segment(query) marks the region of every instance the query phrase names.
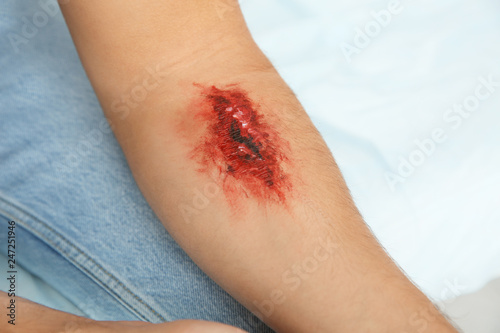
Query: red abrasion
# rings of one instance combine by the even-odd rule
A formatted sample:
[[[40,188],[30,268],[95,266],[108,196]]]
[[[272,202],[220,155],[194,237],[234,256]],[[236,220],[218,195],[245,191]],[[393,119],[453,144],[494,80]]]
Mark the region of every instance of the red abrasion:
[[[282,168],[282,163],[288,160],[284,152],[288,150],[288,143],[280,137],[270,124],[265,122],[256,105],[249,98],[246,92],[235,86],[222,90],[212,86],[203,89],[201,111],[198,116],[208,123],[208,131],[202,142],[193,152],[193,157],[198,159],[204,165],[200,171],[210,170],[215,166],[218,173],[227,175],[224,179],[224,192],[231,202],[235,202],[240,193],[250,194],[261,202],[273,201],[285,203],[285,193],[291,189],[290,181]]]

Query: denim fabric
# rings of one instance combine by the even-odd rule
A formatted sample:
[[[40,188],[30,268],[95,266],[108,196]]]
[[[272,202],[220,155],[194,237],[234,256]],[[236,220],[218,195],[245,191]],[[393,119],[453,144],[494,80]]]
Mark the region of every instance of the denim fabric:
[[[17,261],[28,271],[39,277],[62,294],[87,316],[98,320],[139,320],[159,322],[188,318],[216,321],[238,326],[251,332],[273,332],[219,287],[196,266],[165,230],[148,205],[136,186],[121,150],[108,126],[94,93],[83,70],[63,19],[56,7],[56,0],[0,0],[0,242],[1,252],[6,249],[7,220],[17,221]]]

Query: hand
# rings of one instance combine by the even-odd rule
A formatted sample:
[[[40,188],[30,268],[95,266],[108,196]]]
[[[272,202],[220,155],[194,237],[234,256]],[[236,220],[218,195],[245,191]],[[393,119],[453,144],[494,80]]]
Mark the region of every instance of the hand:
[[[234,327],[218,323],[196,320],[181,320],[172,322],[159,324],[154,324],[142,322],[128,322],[124,321],[120,322],[98,322],[94,321],[90,327],[81,331],[82,333],[90,332],[89,333],[99,332],[106,333],[133,333],[137,332],[146,333],[243,333],[244,331]],[[80,331],[75,331],[74,333],[80,333]],[[71,331],[67,333],[73,333]]]
[[[5,309],[13,298],[15,300],[16,314],[15,325],[9,324],[7,318],[3,318],[0,322],[0,331],[7,333],[30,333],[34,332],[41,333],[133,333],[137,332],[146,333],[243,333],[245,332],[237,328],[222,324],[198,320],[182,320],[158,324],[135,321],[97,321],[52,309],[19,297],[11,298],[4,292],[0,292],[0,307]]]

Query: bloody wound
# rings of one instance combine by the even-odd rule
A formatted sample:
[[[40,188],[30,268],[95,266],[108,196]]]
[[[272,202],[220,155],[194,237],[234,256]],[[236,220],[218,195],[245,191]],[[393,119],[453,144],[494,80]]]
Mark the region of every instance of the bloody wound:
[[[249,98],[246,92],[238,88],[219,89],[214,86],[202,90],[203,101],[202,110],[199,115],[208,122],[208,132],[202,143],[195,151],[195,156],[201,157],[201,162],[217,166],[219,172],[223,173],[237,181],[236,186],[223,186],[226,195],[236,195],[239,187],[247,193],[249,192],[258,199],[284,202],[286,192],[291,186],[288,178],[283,171],[281,163],[287,160],[284,152],[288,145],[269,124],[264,121],[256,106]]]

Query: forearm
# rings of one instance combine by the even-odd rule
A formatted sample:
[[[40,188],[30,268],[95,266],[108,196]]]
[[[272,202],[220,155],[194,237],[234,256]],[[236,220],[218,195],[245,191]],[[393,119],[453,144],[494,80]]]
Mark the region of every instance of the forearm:
[[[124,151],[138,185],[165,227],[200,267],[243,304],[278,331],[289,332],[321,332],[412,331],[411,320],[415,313],[430,311],[429,327],[451,328],[428,300],[409,282],[387,256],[371,234],[355,207],[333,158],[296,98],[254,43],[237,8],[220,18],[210,1],[186,1],[181,4],[151,0],[142,2],[140,8],[118,9],[136,6],[134,1],[83,2],[70,3],[63,9],[85,67],[105,112]],[[118,30],[90,38],[87,26],[106,10],[113,11],[111,26]],[[149,80],[147,94],[131,96],[145,80]],[[76,10],[83,10],[88,17],[82,20],[75,17]],[[234,109],[243,105],[248,110],[238,115]],[[249,113],[259,120],[242,121]],[[129,20],[123,17],[130,12],[139,13]],[[254,131],[244,135],[247,125]],[[151,68],[160,69],[156,74],[151,74]]]
[[[429,327],[447,324],[430,302],[406,278],[384,252],[364,223],[353,203],[338,168],[327,148],[296,99],[275,71],[254,72],[233,77],[199,80],[196,76],[209,70],[192,67],[192,74],[182,73],[186,82],[196,82],[207,88],[213,85],[221,89],[236,83],[260,106],[260,110],[277,131],[287,158],[281,168],[289,183],[284,189],[284,200],[273,194],[264,198],[233,178],[230,171],[220,169],[195,155],[205,153],[196,149],[205,143],[209,130],[201,119],[192,116],[197,112],[195,100],[203,99],[197,86],[179,84],[170,86],[133,111],[124,123],[110,111],[106,112],[116,126],[115,133],[124,150],[138,185],[166,228],[199,266],[227,291],[276,330],[282,332],[351,332],[413,330],[412,324],[416,314],[430,313]],[[238,189],[226,188],[227,181]],[[220,59],[221,64],[229,63],[229,59]]]

